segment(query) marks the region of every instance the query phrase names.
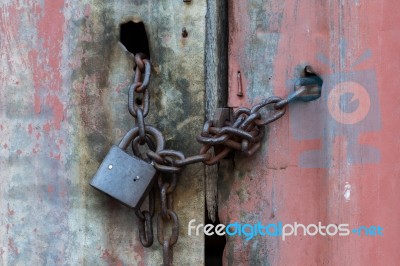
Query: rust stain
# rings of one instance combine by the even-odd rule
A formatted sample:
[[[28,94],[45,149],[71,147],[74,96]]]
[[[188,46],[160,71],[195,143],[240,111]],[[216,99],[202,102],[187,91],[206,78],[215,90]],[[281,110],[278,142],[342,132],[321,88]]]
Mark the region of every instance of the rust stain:
[[[8,250],[13,253],[13,254],[18,256],[19,255],[19,251],[15,244],[14,240],[11,238],[9,238],[8,241]]]
[[[84,15],[85,17],[89,17],[91,13],[91,8],[90,4],[86,4],[84,11]]]
[[[15,211],[10,208],[9,204],[8,203],[8,208],[7,215],[9,216],[13,216],[15,213]]]
[[[112,253],[107,249],[106,249],[102,251],[101,259],[102,259],[107,262],[108,265],[113,266],[122,266],[124,265],[123,261],[121,261],[118,257],[118,255],[115,255]]]

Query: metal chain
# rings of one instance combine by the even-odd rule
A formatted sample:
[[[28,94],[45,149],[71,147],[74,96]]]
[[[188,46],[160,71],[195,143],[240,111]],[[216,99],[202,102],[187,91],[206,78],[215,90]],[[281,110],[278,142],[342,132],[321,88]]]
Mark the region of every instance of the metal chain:
[[[163,247],[163,265],[172,265],[173,252],[172,248],[177,242],[179,235],[179,220],[177,215],[173,209],[173,193],[176,187],[177,177],[174,173],[180,171],[181,168],[174,167],[174,163],[176,159],[184,159],[184,155],[180,152],[167,150],[156,150],[156,147],[164,147],[164,139],[161,133],[154,128],[146,125],[144,119],[149,113],[150,94],[147,88],[149,83],[151,71],[151,65],[145,54],[136,54],[135,59],[136,67],[133,84],[130,86],[128,96],[128,108],[130,113],[135,119],[135,123],[139,133],[137,137],[132,142],[132,150],[135,155],[147,161],[151,161],[153,165],[160,163],[159,172],[164,173],[173,173],[169,179],[163,174],[158,173],[158,186],[160,193],[160,199],[161,211],[158,216],[157,221],[157,237],[159,242]],[[138,210],[135,212],[139,222],[139,234],[141,243],[145,247],[151,246],[153,242],[153,234],[152,219],[154,215],[154,186],[149,196],[149,211],[144,211]],[[165,232],[165,223],[172,223],[172,232],[170,238],[166,237]],[[144,155],[139,153],[139,145],[146,145],[149,151]],[[147,154],[156,154],[158,161],[152,158]],[[170,165],[161,165],[168,161]],[[158,145],[153,144],[155,139]]]
[[[139,135],[132,142],[132,149],[135,155],[147,161],[149,161],[147,157],[140,154],[138,144],[142,145],[146,144],[150,150],[155,150],[155,146],[153,140],[146,134],[144,118],[147,116],[149,109],[149,93],[147,90],[148,83],[149,85],[151,65],[145,54],[136,54],[135,57],[136,68],[133,82],[129,89],[128,96],[128,108],[130,113],[135,119],[136,126],[138,129]],[[154,187],[149,194],[148,198],[149,206],[147,211],[143,211],[139,209],[135,211],[135,213],[138,219],[138,225],[140,241],[144,247],[150,247],[153,243],[154,239],[153,230],[153,220],[155,205],[154,195]],[[142,77],[144,71],[144,79]]]
[[[149,113],[150,93],[148,88],[151,71],[151,65],[147,56],[143,54],[135,54],[136,67],[133,82],[129,89],[128,98],[128,108],[130,113],[135,119],[136,128],[140,134],[132,141],[132,149],[134,154],[152,164],[159,171],[157,182],[160,195],[160,212],[157,219],[157,235],[158,241],[163,247],[163,262],[165,266],[172,265],[173,252],[172,248],[177,242],[179,235],[179,219],[173,208],[173,194],[176,187],[178,175],[186,165],[202,162],[207,165],[212,165],[221,161],[233,150],[239,151],[247,156],[251,156],[260,148],[265,132],[264,126],[276,121],[284,115],[288,104],[298,99],[307,101],[315,99],[315,93],[310,97],[310,85],[318,85],[320,90],[323,81],[317,76],[312,74],[310,68],[305,68],[310,75],[297,84],[299,88],[285,99],[274,96],[265,99],[251,108],[240,107],[230,117],[226,117],[225,121],[206,121],[200,134],[196,139],[202,146],[198,155],[187,157],[179,151],[164,148],[164,139],[162,133],[155,128],[147,125],[144,120]],[[139,233],[141,242],[146,248],[153,244],[153,234],[152,219],[154,215],[154,186],[149,196],[149,207],[148,211],[136,210],[136,215],[139,221]],[[169,237],[166,236],[165,230],[167,222],[171,224],[172,231]],[[141,155],[139,146],[147,145],[148,151]]]

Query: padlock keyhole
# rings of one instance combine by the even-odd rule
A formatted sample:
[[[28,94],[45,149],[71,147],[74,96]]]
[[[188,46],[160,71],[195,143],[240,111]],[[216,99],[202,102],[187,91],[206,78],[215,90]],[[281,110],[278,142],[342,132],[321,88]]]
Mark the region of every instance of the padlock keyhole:
[[[133,54],[142,53],[146,55],[150,58],[149,45],[145,28],[143,22],[136,22],[130,21],[120,25],[120,42],[124,45],[127,50]]]

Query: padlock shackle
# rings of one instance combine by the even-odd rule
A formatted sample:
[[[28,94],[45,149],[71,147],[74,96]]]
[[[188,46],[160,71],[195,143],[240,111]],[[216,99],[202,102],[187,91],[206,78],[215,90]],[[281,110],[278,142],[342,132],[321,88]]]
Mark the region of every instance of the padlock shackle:
[[[164,150],[165,142],[162,133],[158,130],[152,126],[146,125],[145,128],[145,133],[156,140],[156,152],[158,152]],[[139,127],[135,127],[130,130],[127,133],[122,139],[118,145],[120,149],[126,150],[132,141],[133,140],[138,136],[139,136]]]

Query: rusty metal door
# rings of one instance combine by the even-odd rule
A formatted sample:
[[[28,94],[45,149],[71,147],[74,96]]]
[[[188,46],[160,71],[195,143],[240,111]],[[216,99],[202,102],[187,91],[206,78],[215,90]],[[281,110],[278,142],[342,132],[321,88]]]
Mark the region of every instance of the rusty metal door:
[[[134,124],[126,109],[127,88],[132,81],[133,60],[119,43],[121,24],[129,21],[145,23],[152,63],[152,105],[158,108],[148,119],[165,133],[168,146],[193,154],[199,149],[192,143],[205,117],[210,117],[216,106],[223,104],[224,70],[223,28],[218,17],[225,4],[208,1],[160,1],[126,0],[111,3],[95,0],[72,1],[66,0],[3,0],[0,8],[0,265],[159,265],[162,260],[161,247],[156,243],[148,250],[140,245],[134,213],[90,188],[89,181],[112,144],[116,143]],[[397,265],[400,258],[399,225],[400,211],[397,205],[400,170],[396,163],[400,148],[397,136],[399,66],[400,41],[397,26],[400,21],[399,4],[394,1],[333,0],[325,1],[228,0],[229,30],[229,88],[228,107],[250,106],[271,95],[287,96],[305,65],[311,65],[324,81],[321,99],[307,104],[293,103],[284,118],[270,125],[261,150],[250,158],[239,156],[221,163],[222,177],[219,181],[218,213],[221,223],[255,223],[349,224],[351,228],[382,228],[374,235],[356,231],[348,236],[293,236],[288,238],[256,236],[250,240],[228,236],[223,258],[225,265]],[[204,265],[204,236],[187,236],[187,224],[192,218],[202,222],[204,215],[204,168],[200,165],[187,167],[179,181],[174,204],[181,221],[180,238],[174,249],[175,265]],[[215,179],[207,181],[209,207],[214,208]]]
[[[111,1],[86,0],[80,1],[58,0],[31,0],[13,1],[5,0],[0,2],[0,240],[0,265],[159,265],[162,261],[162,248],[157,241],[147,250],[140,245],[135,213],[89,187],[89,182],[112,144],[116,144],[134,123],[127,110],[127,90],[133,79],[133,59],[119,44],[121,24],[129,21],[145,23],[152,64],[152,78],[151,83],[153,111],[147,121],[164,131],[168,146],[194,155],[200,146],[191,145],[204,119],[204,61],[206,1],[153,1],[133,0]],[[187,167],[178,183],[174,205],[183,226],[191,219],[203,220],[204,214],[203,166],[197,165]],[[176,265],[203,265],[203,237],[189,238],[181,225],[181,234],[173,256]],[[188,36],[182,36],[182,27],[187,28]]]
[[[400,22],[399,2],[394,0],[380,1],[346,0],[308,1],[245,0],[229,2],[229,107],[252,106],[263,98],[271,95],[286,96],[293,88],[293,83],[306,64],[312,65],[315,71],[321,75],[324,81],[321,98],[308,104],[296,103],[289,106],[288,115],[270,126],[261,151],[254,155],[252,159],[236,157],[233,171],[226,169],[224,178],[219,185],[219,216],[223,224],[235,222],[254,224],[260,221],[265,224],[273,223],[332,224],[349,224],[350,236],[299,235],[287,238],[258,236],[246,242],[243,237],[228,237],[224,255],[224,265],[398,265],[400,258],[400,229],[399,186],[400,169],[398,163],[400,144],[398,136],[399,98],[400,42],[398,26]],[[357,230],[363,227],[383,230],[374,234]],[[244,96],[238,96],[238,85],[241,81]]]

